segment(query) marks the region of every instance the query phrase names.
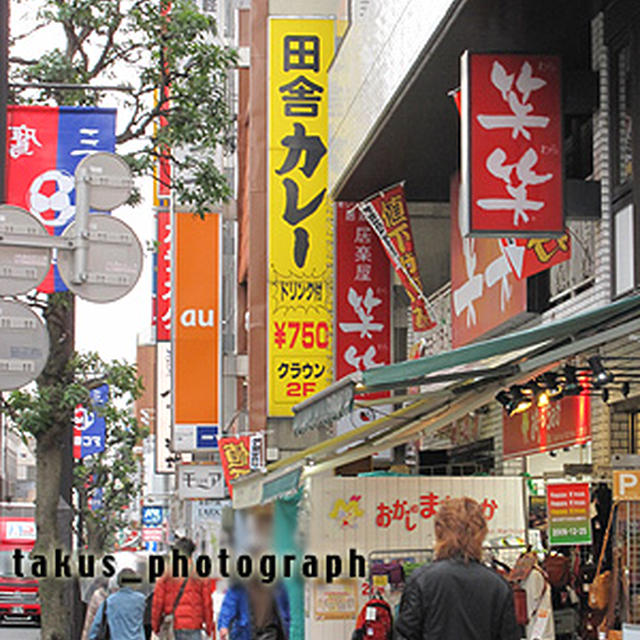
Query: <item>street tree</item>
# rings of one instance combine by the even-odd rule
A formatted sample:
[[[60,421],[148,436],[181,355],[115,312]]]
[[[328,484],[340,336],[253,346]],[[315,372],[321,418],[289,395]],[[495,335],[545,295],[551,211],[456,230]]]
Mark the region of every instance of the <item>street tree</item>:
[[[137,175],[149,175],[163,157],[171,163],[171,174],[160,173],[156,178],[168,182],[176,201],[202,214],[210,207],[230,197],[230,188],[215,159],[233,147],[233,119],[229,108],[228,74],[236,59],[235,52],[217,42],[215,19],[198,12],[192,0],[42,0],[29,34],[12,34],[12,53],[9,60],[11,80],[49,85],[30,91],[14,90],[14,101],[64,105],[102,104],[106,91],[87,89],[86,85],[104,86],[116,84],[127,88],[121,95],[121,110],[125,123],[117,135],[117,144],[127,143],[123,154]],[[56,511],[61,488],[65,450],[69,445],[69,430],[76,402],[86,401],[86,385],[78,384],[78,359],[74,351],[74,299],[69,292],[32,297],[32,303],[40,308],[50,335],[51,353],[44,371],[37,381],[37,391],[29,403],[25,396],[16,396],[15,413],[25,412],[25,420],[16,417],[18,424],[32,424],[36,443],[37,487],[36,516],[38,550],[49,551],[64,546],[61,532],[56,525]],[[71,622],[63,581],[50,580],[41,582],[42,640],[64,640],[69,637]],[[60,37],[46,39],[53,45],[45,54],[32,59],[24,55],[25,44],[45,30],[57,29]],[[76,89],[60,88],[61,84],[83,85]]]

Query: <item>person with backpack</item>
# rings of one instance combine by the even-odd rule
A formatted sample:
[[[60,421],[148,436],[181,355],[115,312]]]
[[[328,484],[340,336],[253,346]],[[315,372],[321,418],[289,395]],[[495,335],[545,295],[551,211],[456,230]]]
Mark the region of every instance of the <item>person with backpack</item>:
[[[520,640],[520,632],[516,622],[513,596],[511,586],[494,571],[482,564],[482,547],[488,528],[481,506],[473,499],[466,497],[447,500],[442,503],[435,517],[435,561],[413,573],[404,591],[395,628],[397,640]]]
[[[174,546],[174,551],[187,560],[188,573],[186,577],[171,576],[168,572],[158,580],[153,592],[151,614],[151,625],[154,632],[161,637],[173,637],[177,640],[201,640],[203,630],[207,636],[213,636],[212,580],[198,577],[195,573],[192,555],[195,549],[194,543],[189,538],[180,538]]]
[[[100,605],[95,615],[89,635],[89,640],[102,640],[108,636],[113,640],[144,640],[143,618],[145,603],[145,598],[143,594],[135,590],[135,586],[139,585],[143,579],[130,568],[125,568],[118,573],[117,582],[119,589],[114,593],[108,596]],[[108,627],[109,636],[105,635]]]

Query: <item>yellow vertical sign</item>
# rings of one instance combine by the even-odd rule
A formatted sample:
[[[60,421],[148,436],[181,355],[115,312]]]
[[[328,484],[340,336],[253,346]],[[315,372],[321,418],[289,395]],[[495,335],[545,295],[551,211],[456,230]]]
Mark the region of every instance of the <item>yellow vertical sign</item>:
[[[334,53],[334,21],[326,19],[273,19],[269,21],[268,178],[268,364],[268,411],[270,416],[291,416],[293,406],[324,388],[332,382],[333,248],[333,217],[327,193],[328,97],[328,68]]]

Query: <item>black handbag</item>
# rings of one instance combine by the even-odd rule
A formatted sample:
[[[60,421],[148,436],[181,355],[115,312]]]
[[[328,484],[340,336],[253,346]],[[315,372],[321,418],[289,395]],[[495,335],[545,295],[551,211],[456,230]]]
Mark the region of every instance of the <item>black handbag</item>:
[[[99,631],[97,636],[97,640],[110,640],[110,634],[107,617],[107,599],[105,599],[102,614],[102,618],[100,624]]]

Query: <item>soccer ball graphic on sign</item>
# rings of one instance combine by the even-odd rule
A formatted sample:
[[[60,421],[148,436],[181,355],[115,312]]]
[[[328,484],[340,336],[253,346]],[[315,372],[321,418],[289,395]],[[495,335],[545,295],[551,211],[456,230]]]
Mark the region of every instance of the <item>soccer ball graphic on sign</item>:
[[[62,227],[69,223],[75,214],[75,206],[71,204],[70,195],[74,188],[74,177],[65,171],[55,170],[48,170],[36,177],[29,188],[29,204],[31,213],[37,216],[44,225],[52,227]],[[56,190],[50,195],[43,189],[44,185],[51,182],[55,183]],[[53,211],[56,215],[52,218],[46,219],[43,214],[48,211]]]

